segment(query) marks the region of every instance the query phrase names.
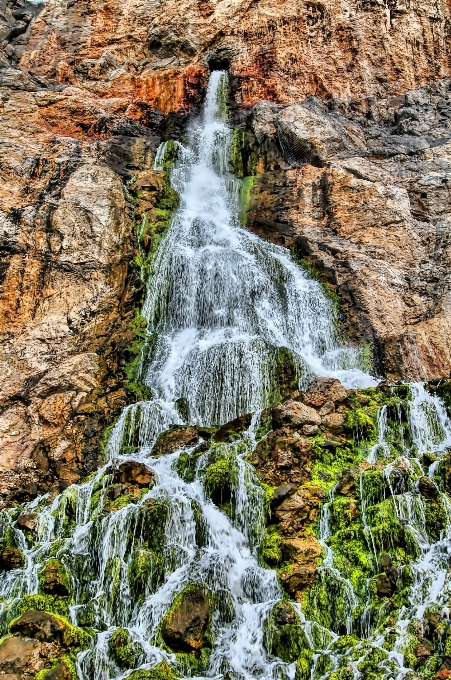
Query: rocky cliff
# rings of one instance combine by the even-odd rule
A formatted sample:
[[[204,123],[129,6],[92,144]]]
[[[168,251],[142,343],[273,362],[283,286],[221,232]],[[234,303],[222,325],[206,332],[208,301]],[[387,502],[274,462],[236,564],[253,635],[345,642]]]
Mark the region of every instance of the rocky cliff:
[[[139,322],[132,323],[141,301],[140,255],[135,226],[161,199],[164,181],[149,173],[160,140],[179,137],[202,101],[210,68],[228,68],[232,77],[228,103],[238,132],[233,167],[244,178],[246,226],[264,237],[288,246],[339,294],[344,332],[354,343],[371,345],[376,374],[409,381],[449,376],[451,366],[449,280],[449,171],[450,165],[449,6],[444,2],[285,2],[221,0],[107,2],[55,0],[40,4],[17,0],[2,0],[0,7],[1,56],[0,89],[1,188],[0,311],[2,391],[0,420],[1,492],[4,502],[32,497],[40,490],[57,490],[89,473],[97,465],[103,433],[125,403],[138,399],[124,368],[135,356],[130,349],[139,339]],[[133,195],[124,191],[124,183],[141,176]]]

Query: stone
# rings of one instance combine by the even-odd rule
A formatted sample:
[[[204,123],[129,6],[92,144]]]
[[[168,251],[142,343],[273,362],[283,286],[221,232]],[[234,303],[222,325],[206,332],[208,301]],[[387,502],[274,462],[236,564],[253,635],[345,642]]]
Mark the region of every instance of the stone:
[[[322,422],[323,426],[335,433],[338,433],[342,431],[345,419],[342,413],[330,413],[322,418]]]
[[[438,498],[440,494],[439,490],[432,480],[424,476],[419,479],[418,483],[418,487],[420,494],[426,498],[430,499],[434,499]]]
[[[12,633],[45,642],[56,642],[65,646],[66,636],[66,625],[62,620],[52,614],[45,612],[33,610],[29,610],[22,615],[10,625],[10,629]]]
[[[302,430],[303,434],[308,435],[306,436],[311,436],[317,433],[318,431],[318,426],[316,425],[303,425]]]
[[[193,586],[187,588],[179,595],[173,608],[163,619],[161,627],[161,633],[165,642],[173,651],[184,652],[201,649],[205,644],[205,636],[210,614],[210,602],[207,594],[201,586]]]
[[[0,569],[7,571],[18,569],[24,566],[25,561],[23,553],[17,548],[13,547],[6,547],[0,554]]]
[[[440,462],[438,468],[438,474],[442,481],[444,488],[447,493],[451,493],[451,451],[449,451]]]
[[[246,414],[241,416],[230,422],[223,425],[217,430],[213,436],[214,441],[219,443],[233,441],[233,439],[237,437],[239,433],[245,430],[250,426],[252,418],[252,414]]]
[[[326,401],[321,407],[318,411],[319,415],[323,418],[323,417],[332,413],[335,411],[335,405],[333,401]]]
[[[31,531],[35,529],[37,522],[39,516],[35,513],[25,513],[19,515],[16,522],[19,527],[30,530]]]
[[[181,426],[169,430],[161,434],[158,438],[151,454],[156,457],[162,455],[170,454],[183,447],[192,447],[198,442],[200,437],[198,431],[193,426]]]
[[[25,639],[18,637],[7,637],[0,643],[0,672],[7,674],[16,674],[22,677],[22,672],[32,659],[38,652],[40,648],[40,644],[37,640],[29,639]]]
[[[39,574],[39,579],[43,592],[51,595],[62,596],[66,596],[70,593],[61,572],[62,568],[57,560],[52,560],[46,564]]]
[[[284,538],[281,544],[282,558],[287,561],[302,565],[316,564],[317,559],[322,555],[322,549],[317,539],[313,536],[309,536],[305,538]]]
[[[346,400],[348,396],[348,392],[341,384],[338,380],[332,378],[316,377],[309,386],[304,396],[304,402],[318,408],[319,407],[323,407],[327,403],[338,404]]]
[[[49,680],[72,680],[73,676],[71,670],[66,661],[62,660],[59,664],[50,670],[45,676]]]
[[[317,412],[313,409],[300,402],[289,400],[275,407],[272,412],[273,420],[275,427],[280,427],[284,425],[288,425],[292,427],[300,427],[304,425],[318,425],[321,423],[321,419]]]
[[[296,616],[293,608],[288,604],[283,601],[277,609],[275,621],[278,626],[292,625],[296,623]]]
[[[427,658],[435,653],[433,647],[426,642],[422,642],[416,646],[413,650],[413,654],[419,659],[423,659]]]
[[[316,565],[308,565],[304,566],[295,567],[288,572],[282,571],[280,574],[280,579],[283,587],[288,594],[295,599],[300,599],[302,595],[312,584],[315,578],[317,571]]]
[[[329,158],[334,156],[344,148],[344,141],[338,130],[329,121],[327,117],[309,110],[301,104],[294,104],[283,109],[276,117],[276,126],[285,158],[288,162],[301,164],[306,163],[314,165],[322,164]]]
[[[276,506],[295,493],[299,485],[292,483],[288,483],[280,486],[275,489],[271,498],[271,505]]]
[[[114,470],[113,474],[115,483],[118,483],[141,487],[148,487],[151,483],[153,479],[153,472],[143,463],[135,461],[127,461],[120,464],[117,469]]]
[[[355,496],[356,492],[356,478],[359,474],[359,470],[356,468],[351,468],[344,471],[336,487],[336,493],[342,495],[346,496],[351,497]]]

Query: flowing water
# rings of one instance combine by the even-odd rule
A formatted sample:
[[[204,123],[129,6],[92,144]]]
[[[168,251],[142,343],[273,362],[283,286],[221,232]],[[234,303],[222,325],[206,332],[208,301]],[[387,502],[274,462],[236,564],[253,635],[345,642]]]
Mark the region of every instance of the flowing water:
[[[372,649],[382,652],[372,665],[390,679],[410,674],[405,657],[412,620],[421,620],[429,606],[444,610],[449,600],[450,503],[436,476],[439,463],[451,443],[451,427],[441,402],[419,385],[410,385],[411,398],[378,411],[378,441],[366,451],[368,462],[360,477],[362,531],[367,541],[370,570],[360,590],[339,564],[331,546],[334,487],[322,509],[318,535],[324,551],[318,581],[342,603],[342,620],[328,629],[310,606],[307,618],[300,605],[294,605],[311,654],[311,671],[301,677],[295,663],[284,662],[268,652],[268,627],[273,606],[283,598],[276,571],[261,567],[258,556],[265,529],[264,491],[246,458],[262,436],[258,413],[274,398],[280,349],[289,352],[302,388],[316,375],[338,377],[347,388],[375,386],[376,381],[366,373],[363,351],[344,346],[336,329],[334,309],[319,283],[307,275],[285,249],[263,242],[238,224],[240,184],[228,171],[232,133],[225,120],[224,93],[227,83],[225,73],[212,73],[202,117],[189,131],[187,146],[177,145],[178,155],[170,179],[180,196],[180,205],[156,254],[142,314],[148,321],[148,337],[141,359],[142,377],[153,398],[125,408],[108,442],[108,463],[83,485],[71,486],[50,503],[45,496],[22,508],[1,513],[2,529],[26,555],[26,567],[5,573],[0,586],[3,633],[10,618],[18,613],[22,596],[40,592],[39,572],[49,559],[58,559],[67,571],[72,596],[69,614],[73,625],[88,626],[97,633],[91,647],[77,655],[77,670],[81,679],[106,680],[127,676],[111,650],[111,639],[118,627],[130,631],[134,669],[151,669],[164,659],[182,676],[222,677],[244,680],[252,678],[318,680],[342,669],[355,678],[364,677],[359,667]],[[371,590],[381,550],[374,515],[376,504],[392,502],[392,515],[410,538],[409,595],[387,632],[379,628],[383,611],[373,605]],[[212,652],[196,669],[170,652],[161,639],[161,623],[178,594],[191,584],[200,584],[208,591],[215,610],[211,622]],[[198,445],[156,458],[151,454],[156,438],[171,425],[187,422],[205,428],[222,424],[244,413],[255,413],[248,431],[232,444]],[[145,462],[154,474],[154,484],[120,507],[110,495],[115,471],[123,461]],[[430,538],[423,499],[418,489],[426,454],[430,456],[429,475],[445,517],[440,537]],[[231,470],[232,492],[228,504],[212,503],[207,477],[213,460]],[[32,542],[15,521],[20,512],[38,512],[37,540]],[[385,481],[380,499],[367,491],[365,469],[378,470]],[[337,646],[340,635],[358,633],[352,646]],[[164,162],[166,148],[161,146],[155,167]],[[394,433],[403,430],[402,438],[394,445]]]

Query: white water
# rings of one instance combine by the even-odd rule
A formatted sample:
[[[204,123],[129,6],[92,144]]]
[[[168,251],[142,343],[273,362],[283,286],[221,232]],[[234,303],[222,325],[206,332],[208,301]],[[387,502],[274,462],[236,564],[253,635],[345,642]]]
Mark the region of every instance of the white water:
[[[179,146],[179,159],[172,173],[173,186],[180,192],[181,204],[157,253],[143,313],[148,320],[149,344],[143,360],[143,377],[154,399],[125,408],[108,444],[111,462],[88,483],[68,489],[49,506],[40,501],[38,544],[30,548],[15,521],[15,512],[6,516],[28,561],[25,569],[7,573],[0,586],[6,619],[23,593],[38,593],[38,571],[51,555],[58,557],[70,572],[75,602],[71,608],[72,622],[81,623],[90,611],[92,627],[100,631],[91,648],[78,656],[79,677],[91,680],[107,680],[124,676],[110,655],[108,643],[117,626],[127,628],[138,646],[135,668],[151,668],[161,660],[176,661],[173,655],[163,649],[158,638],[159,624],[178,593],[189,583],[201,583],[217,597],[212,625],[214,644],[205,677],[224,676],[241,680],[294,678],[295,667],[268,655],[264,643],[265,621],[282,594],[274,571],[261,568],[256,556],[263,529],[263,492],[245,458],[254,446],[258,416],[241,442],[222,447],[222,455],[233,459],[237,467],[232,520],[205,496],[203,480],[209,452],[199,456],[193,481],[187,482],[176,472],[181,451],[156,459],[150,455],[155,438],[171,424],[183,423],[176,404],[181,398],[189,408],[189,422],[206,426],[226,422],[241,414],[258,411],[266,405],[274,386],[278,347],[289,348],[295,357],[302,386],[317,374],[337,377],[348,387],[375,385],[375,380],[363,372],[362,353],[342,345],[335,329],[333,308],[319,284],[308,277],[284,249],[264,242],[241,228],[238,222],[238,183],[228,172],[231,133],[220,113],[221,73],[212,73],[202,121],[190,131],[187,148]],[[409,418],[414,447],[406,446],[395,461],[388,437],[390,429],[385,408],[379,413],[379,440],[368,456],[371,463],[390,457],[386,472],[396,513],[411,532],[420,554],[411,566],[414,582],[411,592],[411,607],[397,622],[397,643],[390,653],[394,666],[386,678],[404,676],[404,647],[409,619],[421,616],[428,605],[445,606],[447,598],[447,557],[450,546],[450,523],[439,542],[431,542],[426,531],[423,504],[415,485],[421,475],[418,458],[427,451],[441,455],[451,443],[451,427],[439,399],[427,394],[421,385],[413,385]],[[92,496],[108,486],[113,466],[124,459],[145,460],[156,474],[156,483],[144,497],[115,512],[102,515],[102,497],[97,507],[91,506]],[[325,552],[319,578],[342,592],[346,607],[346,631],[352,632],[357,597],[346,574],[339,573],[327,541],[330,535],[328,502],[322,508],[320,538]],[[358,659],[329,650],[339,631],[327,631],[305,619],[297,608],[315,653],[312,678],[326,654],[337,669],[344,660],[358,680]],[[168,513],[164,525],[166,540],[157,559],[145,526],[146,503],[152,500],[164,503]],[[132,593],[128,574],[139,551],[153,552],[153,568],[139,599]],[[373,627],[367,607],[364,630],[372,645],[381,647],[385,637]],[[391,474],[399,462],[408,470],[405,488],[394,488]],[[64,524],[68,514],[75,518],[74,527]],[[441,495],[449,516],[449,499]],[[162,146],[156,163],[164,157]]]

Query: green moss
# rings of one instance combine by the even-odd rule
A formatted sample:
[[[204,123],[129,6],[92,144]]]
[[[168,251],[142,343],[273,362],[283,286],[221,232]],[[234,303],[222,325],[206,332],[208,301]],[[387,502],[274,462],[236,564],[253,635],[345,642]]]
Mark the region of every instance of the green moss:
[[[167,663],[163,661],[150,670],[134,670],[131,674],[127,676],[128,680],[176,680],[177,676],[175,672]]]
[[[149,399],[151,395],[149,388],[140,381],[141,367],[143,363],[143,355],[145,350],[147,335],[146,331],[147,321],[137,310],[130,328],[132,334],[133,340],[132,344],[125,349],[129,354],[130,358],[123,368],[123,373],[125,374],[127,391],[133,394],[138,401],[144,401]]]
[[[276,604],[265,623],[265,642],[267,650],[270,654],[279,658],[286,663],[292,663],[296,661],[305,650],[311,650],[307,639],[296,613],[288,603],[281,602]],[[291,617],[292,623],[279,623],[280,614],[291,613]]]
[[[235,460],[232,458],[223,458],[213,463],[206,468],[204,479],[204,486],[206,494],[211,498],[217,502],[223,502],[229,499],[232,489],[236,486],[238,470]]]
[[[437,499],[431,499],[423,498],[423,503],[425,515],[427,533],[432,542],[436,542],[439,540],[442,533],[445,529],[447,524],[447,519],[445,510],[443,506],[442,500],[439,496]]]
[[[108,645],[112,658],[120,669],[125,670],[132,668],[142,652],[142,648],[133,639],[129,631],[123,628],[119,628],[114,631],[109,640]]]
[[[353,435],[360,439],[374,439],[377,433],[377,429],[374,420],[366,411],[361,408],[357,408],[347,412],[345,420],[345,426],[347,430],[353,433]]]
[[[16,606],[17,613],[20,615],[29,610],[46,611],[66,618],[69,614],[67,598],[54,597],[50,595],[38,594],[34,594],[32,595],[23,595]]]
[[[70,578],[68,572],[66,568],[61,562],[61,561],[55,558],[51,558],[53,559],[47,560],[38,574],[38,578],[39,586],[40,590],[45,592],[46,588],[47,581],[45,573],[48,569],[54,568],[58,574],[59,579],[61,583],[66,589],[69,594],[71,590],[71,583]]]
[[[260,557],[263,562],[264,563],[271,567],[275,567],[280,563],[282,555],[281,552],[281,537],[278,532],[277,527],[273,525],[267,528],[260,549]]]
[[[210,648],[205,647],[195,652],[187,653],[176,653],[176,658],[177,662],[180,666],[181,674],[182,676],[197,677],[205,676],[208,668],[211,652]]]
[[[161,554],[156,554],[151,551],[139,549],[134,552],[132,560],[129,567],[128,576],[130,587],[132,594],[137,600],[141,601],[151,592],[155,590],[162,581],[163,577],[163,562]]]

